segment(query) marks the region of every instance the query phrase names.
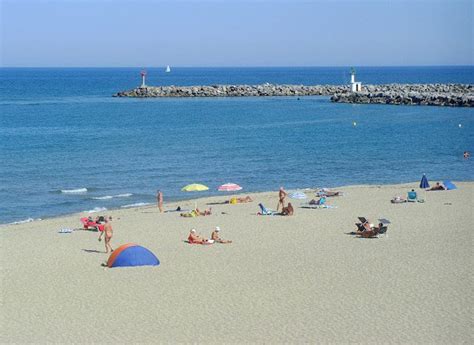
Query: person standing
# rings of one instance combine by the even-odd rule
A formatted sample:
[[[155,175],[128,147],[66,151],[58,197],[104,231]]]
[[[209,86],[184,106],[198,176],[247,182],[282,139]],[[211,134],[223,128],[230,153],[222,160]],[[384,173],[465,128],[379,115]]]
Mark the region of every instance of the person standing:
[[[161,214],[163,211],[163,194],[160,189],[159,191],[158,189],[157,194],[157,201],[158,207],[160,211]]]
[[[100,234],[98,239],[100,243],[103,234],[105,234],[105,245],[106,253],[109,253],[109,248],[110,252],[114,252],[110,244],[111,239],[113,235],[113,231],[111,223],[112,219],[112,217],[107,217],[106,216],[105,221],[104,229]]]
[[[281,188],[280,186],[279,193],[279,201],[277,207],[277,211],[278,211],[281,204],[283,210],[284,206],[285,208],[284,201],[287,195],[287,193],[282,186]]]

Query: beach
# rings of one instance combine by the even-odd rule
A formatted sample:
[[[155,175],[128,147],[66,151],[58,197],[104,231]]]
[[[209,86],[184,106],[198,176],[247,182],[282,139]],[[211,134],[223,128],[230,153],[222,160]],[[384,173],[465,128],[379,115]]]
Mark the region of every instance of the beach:
[[[295,216],[257,216],[259,202],[272,209],[277,207],[277,192],[249,193],[254,202],[234,205],[220,203],[231,197],[222,196],[171,203],[165,202],[165,209],[193,209],[196,202],[200,209],[212,207],[212,215],[189,218],[180,217],[178,212],[159,213],[157,206],[104,211],[114,217],[112,247],[131,242],[144,246],[156,254],[162,264],[153,267],[109,268],[101,266],[108,258],[97,232],[78,230],[68,234],[57,233],[62,228],[81,229],[79,218],[88,214],[84,213],[1,227],[1,343],[365,343],[470,343],[474,341],[472,321],[473,285],[472,264],[473,182],[455,182],[458,189],[450,191],[426,192],[418,188],[418,182],[397,185],[365,185],[340,187],[345,196],[329,198],[330,209],[305,209],[300,207],[301,200],[286,199],[295,205]],[[387,233],[374,239],[362,239],[346,234],[355,230],[358,216],[367,217],[373,224],[382,218],[389,220]],[[233,240],[232,244],[191,245],[184,242],[191,228],[208,238],[214,226],[220,226],[222,238]],[[390,204],[395,195],[405,196],[414,187],[425,203]],[[306,191],[310,198],[315,193]]]

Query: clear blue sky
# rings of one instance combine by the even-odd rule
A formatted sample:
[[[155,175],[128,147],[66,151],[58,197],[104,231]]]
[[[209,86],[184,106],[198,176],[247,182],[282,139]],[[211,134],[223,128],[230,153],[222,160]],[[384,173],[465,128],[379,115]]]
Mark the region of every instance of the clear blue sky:
[[[467,0],[359,0],[323,0],[305,1],[293,0],[215,1],[104,0],[0,0],[0,30],[1,43],[0,66],[36,66],[40,67],[99,66],[185,66],[329,66],[440,65],[473,65],[473,0]]]

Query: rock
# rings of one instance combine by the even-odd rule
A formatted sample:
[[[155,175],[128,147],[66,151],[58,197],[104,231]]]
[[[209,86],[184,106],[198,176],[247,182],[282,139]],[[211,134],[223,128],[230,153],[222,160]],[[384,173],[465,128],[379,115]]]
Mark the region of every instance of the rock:
[[[262,85],[222,85],[200,86],[165,86],[157,87],[149,86],[136,88],[132,90],[118,92],[112,96],[117,97],[135,97],[139,98],[152,97],[235,97],[258,96],[307,96],[314,95],[331,96],[331,102],[393,104],[455,106],[474,107],[474,85],[468,84],[397,84],[375,85],[363,85],[363,92],[352,93],[348,85],[315,85],[311,86],[299,85],[278,85],[266,83]]]

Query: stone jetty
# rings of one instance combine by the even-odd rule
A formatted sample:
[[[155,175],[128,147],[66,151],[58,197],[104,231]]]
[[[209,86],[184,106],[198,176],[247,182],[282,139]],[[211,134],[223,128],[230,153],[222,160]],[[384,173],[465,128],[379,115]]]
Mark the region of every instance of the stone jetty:
[[[113,96],[122,97],[136,97],[140,98],[155,97],[241,97],[264,96],[310,96],[319,95],[328,96],[349,91],[349,86],[327,85],[317,85],[313,86],[297,85],[278,85],[266,83],[261,85],[223,85],[201,86],[151,86],[139,87],[132,90],[117,93]]]
[[[334,94],[330,101],[342,103],[377,104],[408,105],[422,105],[443,106],[466,107],[474,107],[474,85],[458,84],[391,84],[387,85],[364,85],[362,91],[356,93],[350,92]]]
[[[127,91],[118,92],[114,97],[152,98],[163,97],[232,97],[277,96],[331,96],[332,102],[346,103],[419,105],[453,106],[474,107],[474,85],[458,84],[397,84],[375,85],[364,85],[361,92],[351,92],[349,85],[278,85],[266,83],[261,85],[222,85],[200,86],[148,86],[140,87]]]

